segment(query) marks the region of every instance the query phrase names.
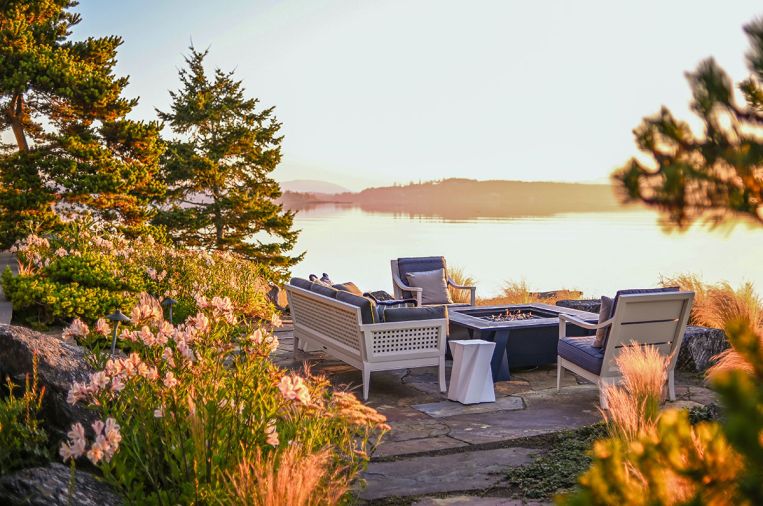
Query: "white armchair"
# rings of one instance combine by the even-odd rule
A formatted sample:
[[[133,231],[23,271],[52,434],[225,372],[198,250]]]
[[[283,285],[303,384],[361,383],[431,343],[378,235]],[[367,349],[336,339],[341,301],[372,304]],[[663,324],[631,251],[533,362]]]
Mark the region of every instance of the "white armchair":
[[[423,288],[410,286],[405,280],[406,274],[413,272],[420,272],[444,269],[446,276],[447,286],[460,290],[468,290],[470,293],[470,301],[468,305],[472,306],[476,305],[476,286],[465,286],[456,284],[447,274],[446,260],[442,257],[414,257],[412,258],[401,258],[391,260],[391,268],[394,294],[396,298],[416,298],[418,307],[422,305],[422,300]],[[466,305],[457,303],[457,305]]]

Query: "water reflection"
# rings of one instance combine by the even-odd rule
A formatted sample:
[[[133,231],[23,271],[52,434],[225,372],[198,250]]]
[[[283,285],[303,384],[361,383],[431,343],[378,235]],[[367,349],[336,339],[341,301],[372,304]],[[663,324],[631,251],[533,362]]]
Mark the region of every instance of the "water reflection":
[[[666,233],[659,227],[657,214],[650,211],[562,214],[551,216],[493,219],[481,218],[447,221],[443,219],[364,211],[358,208],[338,205],[322,205],[298,213],[294,224],[302,230],[296,251],[308,251],[304,261],[292,270],[297,275],[328,272],[336,283],[351,280],[365,290],[383,289],[391,291],[389,259],[405,256],[444,255],[450,264],[461,266],[478,281],[478,296],[497,295],[506,280],[526,280],[532,290],[576,289],[590,296],[612,293],[620,288],[654,286],[661,276],[687,272],[696,273],[709,283],[726,280],[734,284],[749,281],[763,288],[763,264],[760,259],[763,248],[763,229],[743,225],[713,231],[697,225],[684,233]]]

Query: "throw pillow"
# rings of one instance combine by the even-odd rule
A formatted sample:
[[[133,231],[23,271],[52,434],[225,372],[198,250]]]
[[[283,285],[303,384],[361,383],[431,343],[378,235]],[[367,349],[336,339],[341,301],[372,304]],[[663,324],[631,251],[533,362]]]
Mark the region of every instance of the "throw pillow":
[[[599,316],[599,323],[603,323],[612,317],[613,299],[602,295]],[[592,346],[598,348],[602,348],[606,339],[609,328],[601,328],[597,329],[595,339]]]
[[[352,282],[346,282],[344,283],[331,285],[336,289],[344,291],[360,296],[364,293]]]
[[[407,281],[409,286],[414,287],[422,288],[422,304],[452,304],[453,302],[450,297],[447,286],[444,268],[431,271],[413,272],[406,274]]]

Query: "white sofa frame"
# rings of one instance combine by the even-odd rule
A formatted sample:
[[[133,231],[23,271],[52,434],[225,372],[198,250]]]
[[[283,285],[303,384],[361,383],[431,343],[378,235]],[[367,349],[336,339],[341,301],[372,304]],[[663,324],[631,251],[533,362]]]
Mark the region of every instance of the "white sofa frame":
[[[403,281],[400,276],[400,272],[397,258],[391,261],[391,268],[393,284],[393,291],[396,299],[402,299],[408,297],[402,292],[408,292],[412,293],[417,301],[417,306],[422,306],[422,295],[423,289],[419,287],[414,287],[410,286]],[[455,283],[446,273],[447,285],[457,289],[470,291],[470,299],[469,306],[476,306],[476,286],[463,286]],[[455,303],[454,305],[466,305],[461,303]]]
[[[635,344],[643,346],[653,346],[664,356],[669,357],[667,372],[668,399],[675,400],[675,388],[674,371],[690,312],[694,296],[694,292],[664,292],[660,293],[621,295],[618,299],[617,306],[612,317],[604,322],[592,324],[567,314],[559,314],[559,339],[567,337],[566,330],[567,323],[590,330],[609,327],[610,331],[605,346],[601,372],[597,375],[559,356],[557,358],[557,390],[560,389],[563,370],[568,370],[594,383],[599,387],[600,403],[602,409],[608,409],[605,392],[607,386],[620,384],[623,378],[615,361],[623,347]]]
[[[434,366],[438,367],[440,392],[446,392],[445,359],[447,328],[447,319],[434,319],[415,321],[363,324],[359,307],[291,285],[285,285],[290,310],[294,323],[294,349],[295,359],[300,341],[305,341],[332,356],[362,371],[363,399],[368,399],[371,372],[387,370]]]

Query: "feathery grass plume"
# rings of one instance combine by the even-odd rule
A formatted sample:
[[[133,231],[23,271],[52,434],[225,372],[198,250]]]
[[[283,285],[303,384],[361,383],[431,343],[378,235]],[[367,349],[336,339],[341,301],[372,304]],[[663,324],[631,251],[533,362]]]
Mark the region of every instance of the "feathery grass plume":
[[[635,344],[623,347],[616,361],[622,375],[621,386],[605,386],[605,395],[610,408],[607,414],[608,427],[612,435],[629,441],[637,438],[640,433],[652,430],[656,423],[663,398],[663,392],[670,358],[662,356],[654,346],[642,346]]]
[[[455,284],[462,286],[476,286],[476,280],[472,277],[465,273],[465,271],[462,267],[456,266],[448,266],[448,276],[452,279]],[[448,288],[452,301],[458,303],[470,303],[470,292],[466,290],[458,289],[449,286]]]
[[[756,372],[756,366],[761,368],[760,364],[754,364],[750,360],[751,353],[743,354],[732,344],[733,346],[712,358],[717,362],[707,370],[706,375],[711,381],[715,380],[724,375],[736,371],[740,371],[747,374],[752,375]],[[758,349],[763,350],[763,330],[760,325],[756,326],[750,323],[747,318],[742,317],[731,321],[725,326],[725,331],[728,336],[732,332],[741,334],[740,328],[749,329],[746,333],[749,340],[753,340],[757,339],[759,342]],[[761,441],[763,447],[763,434],[761,434]],[[763,357],[759,357],[762,364],[763,362]]]
[[[550,292],[541,293],[531,291],[526,281],[506,281],[503,286],[501,295],[496,297],[479,299],[477,303],[479,305],[531,304],[536,303],[555,304],[557,300],[566,299],[581,299],[582,293],[578,291],[563,289]]]
[[[683,291],[689,291],[694,292],[695,296],[692,305],[690,320],[693,323],[698,323],[700,308],[706,304],[706,298],[708,285],[703,282],[699,276],[689,273],[683,273],[672,276],[660,276],[659,285],[666,288],[671,287],[678,287]]]
[[[342,497],[349,490],[349,483],[338,470],[329,472],[331,455],[327,449],[307,455],[298,445],[291,445],[277,458],[275,452],[264,458],[259,451],[251,458],[244,457],[236,469],[230,475],[231,495],[237,499],[237,503],[246,506],[327,506],[339,503]]]

